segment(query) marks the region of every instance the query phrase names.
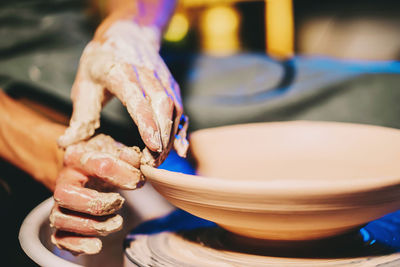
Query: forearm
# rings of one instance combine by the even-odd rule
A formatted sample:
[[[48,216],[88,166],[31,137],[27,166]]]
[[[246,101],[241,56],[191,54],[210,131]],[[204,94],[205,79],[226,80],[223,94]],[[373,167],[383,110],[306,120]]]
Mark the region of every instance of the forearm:
[[[109,27],[118,20],[130,20],[137,23],[139,25],[153,28],[157,30],[159,35],[158,38],[161,39],[161,35],[175,9],[176,0],[108,0],[104,6],[106,17],[105,19],[98,28],[95,35],[95,40],[101,40]]]
[[[63,151],[57,147],[56,139],[64,132],[65,126],[54,123],[37,114],[28,108],[10,98],[0,90],[0,156],[15,165],[27,172],[50,189],[54,189],[55,181],[59,171],[62,167]]]

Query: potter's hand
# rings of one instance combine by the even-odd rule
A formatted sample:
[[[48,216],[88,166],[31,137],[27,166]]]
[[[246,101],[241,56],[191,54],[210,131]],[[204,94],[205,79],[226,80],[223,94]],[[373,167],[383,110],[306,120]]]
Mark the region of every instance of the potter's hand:
[[[70,124],[64,135],[59,138],[58,142],[60,146],[65,147],[87,139],[94,134],[95,129],[99,127],[99,121],[101,106],[114,94],[125,106],[134,121],[147,148],[144,152],[144,164],[159,165],[166,156],[173,145],[181,156],[185,155],[187,148],[185,120],[183,113],[179,88],[158,52],[158,48],[160,32],[154,27],[139,26],[132,20],[119,20],[103,30],[98,30],[93,41],[89,43],[85,49],[81,58],[78,73],[72,89],[73,113]]]
[[[51,225],[57,229],[50,240],[60,248],[66,249],[76,254],[94,254],[100,252],[102,245],[101,240],[95,236],[104,236],[121,229],[122,225],[122,217],[114,213],[121,208],[124,200],[118,193],[106,192],[113,188],[134,189],[140,186],[144,180],[139,170],[141,154],[137,147],[130,148],[114,141],[110,136],[99,135],[86,142],[80,142],[67,148],[64,158],[64,167],[58,177],[54,193],[55,205],[51,212],[50,219]]]

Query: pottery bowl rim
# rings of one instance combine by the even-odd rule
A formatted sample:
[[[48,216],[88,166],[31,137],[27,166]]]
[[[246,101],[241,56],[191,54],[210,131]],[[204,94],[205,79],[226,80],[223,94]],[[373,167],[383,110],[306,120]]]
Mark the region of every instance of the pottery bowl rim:
[[[194,175],[154,168],[150,166],[141,165],[141,169],[144,175],[153,184],[157,184],[161,183],[165,186],[207,192],[225,192],[226,194],[255,195],[265,195],[265,194],[283,197],[287,196],[291,198],[296,196],[331,195],[361,193],[366,193],[380,189],[387,189],[400,184],[400,175],[375,176],[359,178],[353,178],[350,180],[341,179],[337,180],[327,179],[314,180],[311,182],[297,179],[273,180],[235,180],[221,178],[213,176],[208,176]],[[356,127],[395,134],[400,135],[400,130],[393,128],[363,124],[336,122],[310,121],[291,121],[287,122],[272,122],[241,124],[204,129],[193,132],[191,136],[199,134],[208,131],[217,131],[221,129],[235,129],[239,127],[262,127],[275,124],[299,125],[308,124],[317,126],[323,126],[327,125],[337,127]]]

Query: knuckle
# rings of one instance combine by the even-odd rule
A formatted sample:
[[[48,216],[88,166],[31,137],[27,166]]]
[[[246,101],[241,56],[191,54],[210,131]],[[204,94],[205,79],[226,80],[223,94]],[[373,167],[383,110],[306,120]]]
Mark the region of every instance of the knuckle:
[[[111,159],[100,159],[97,165],[96,172],[97,175],[102,176],[107,175],[111,171],[113,167],[113,163]]]
[[[64,165],[68,166],[72,164],[73,160],[73,155],[72,151],[67,149],[64,155]],[[59,176],[61,178],[65,176],[65,173],[63,172],[61,172]]]
[[[56,203],[57,203],[61,202],[62,196],[63,198],[63,193],[61,188],[59,187],[61,186],[56,186],[53,196],[54,199]]]

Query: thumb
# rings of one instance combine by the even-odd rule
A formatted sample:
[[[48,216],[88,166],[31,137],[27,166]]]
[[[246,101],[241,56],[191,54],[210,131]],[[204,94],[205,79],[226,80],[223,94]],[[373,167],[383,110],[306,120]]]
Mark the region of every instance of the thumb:
[[[104,95],[105,89],[100,85],[87,78],[83,79],[78,76],[72,88],[73,96],[73,111],[69,126],[63,135],[58,140],[58,145],[65,148],[70,145],[86,139],[92,136],[97,128],[100,126],[100,113],[105,93]]]

